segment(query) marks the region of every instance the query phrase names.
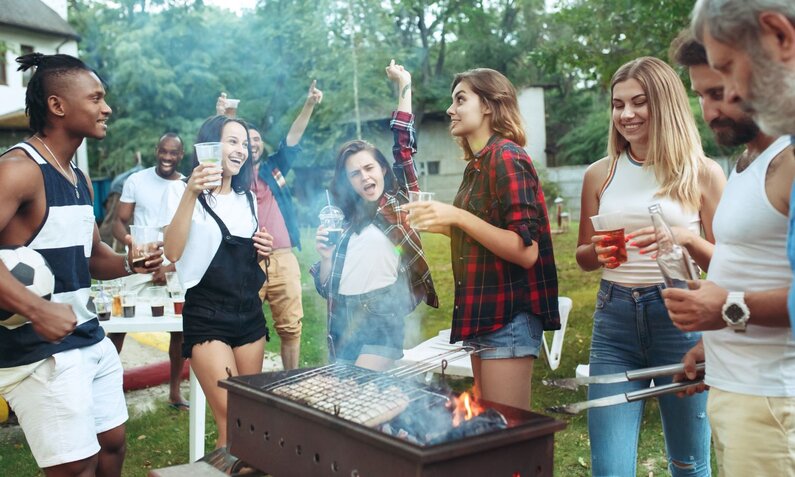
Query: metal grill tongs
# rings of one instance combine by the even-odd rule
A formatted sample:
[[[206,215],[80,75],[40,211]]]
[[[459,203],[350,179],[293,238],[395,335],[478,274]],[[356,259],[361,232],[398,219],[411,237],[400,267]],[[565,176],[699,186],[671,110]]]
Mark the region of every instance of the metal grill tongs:
[[[609,406],[642,400],[671,393],[683,392],[692,387],[696,387],[703,384],[703,379],[678,382],[605,397],[596,399],[563,405],[548,407],[547,411],[574,415],[591,408]],[[614,374],[576,378],[542,380],[543,384],[571,390],[576,390],[578,386],[592,384],[609,384],[652,379],[656,377],[669,376],[685,372],[683,363],[674,364],[628,371]],[[706,368],[702,361],[696,365],[696,370],[701,372]]]

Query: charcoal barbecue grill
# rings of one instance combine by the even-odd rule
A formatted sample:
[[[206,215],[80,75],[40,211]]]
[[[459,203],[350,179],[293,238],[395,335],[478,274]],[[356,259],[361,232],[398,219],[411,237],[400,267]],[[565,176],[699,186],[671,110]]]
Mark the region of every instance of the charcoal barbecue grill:
[[[333,364],[325,367],[236,377],[221,381],[220,385],[228,391],[228,445],[231,453],[274,477],[308,476],[355,477],[463,476],[523,477],[552,476],[554,433],[563,429],[566,424],[546,416],[489,402],[481,402],[485,407],[499,411],[508,423],[506,428],[430,445],[420,445],[383,432],[375,427],[401,413],[409,405],[419,403],[430,406],[444,406],[449,396],[421,384],[401,377],[401,371],[392,374],[380,373],[353,366]]]

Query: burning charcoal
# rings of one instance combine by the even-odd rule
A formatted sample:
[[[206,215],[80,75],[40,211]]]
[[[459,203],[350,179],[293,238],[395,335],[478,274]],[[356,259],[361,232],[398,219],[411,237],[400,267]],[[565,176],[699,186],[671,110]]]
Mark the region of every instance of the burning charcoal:
[[[462,422],[458,427],[454,427],[442,437],[433,439],[428,443],[431,445],[478,435],[488,432],[507,428],[507,421],[503,415],[494,409],[490,408],[469,420]]]

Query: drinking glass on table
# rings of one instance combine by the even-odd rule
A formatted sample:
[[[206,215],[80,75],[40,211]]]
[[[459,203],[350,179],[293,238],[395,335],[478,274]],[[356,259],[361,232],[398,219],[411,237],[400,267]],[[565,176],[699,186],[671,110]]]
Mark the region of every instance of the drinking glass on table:
[[[158,243],[161,227],[151,226],[132,225],[131,229],[133,253],[133,267],[143,267],[145,262],[158,248]]]
[[[415,191],[409,191],[409,202],[426,202],[434,200],[435,192]],[[417,224],[412,223],[412,217],[410,212],[408,216],[410,227],[417,229]]]
[[[598,242],[599,247],[605,248],[613,246],[617,249],[611,253],[602,255],[612,256],[616,258],[615,265],[627,262],[627,256],[625,236],[625,229],[622,224],[623,216],[623,212],[613,212],[611,213],[601,214],[590,217],[593,225],[595,235],[604,236],[604,239]]]
[[[166,275],[167,287],[166,287],[173,305],[175,315],[181,316],[185,299],[185,292],[183,287],[176,272],[167,272]]]
[[[163,317],[165,313],[165,306],[167,299],[165,287],[159,286],[152,286],[145,289],[142,294],[142,301],[147,301],[150,307],[152,317]]]
[[[137,294],[134,291],[121,289],[120,294],[120,299],[122,307],[122,316],[125,318],[131,318],[135,317],[136,313]]]

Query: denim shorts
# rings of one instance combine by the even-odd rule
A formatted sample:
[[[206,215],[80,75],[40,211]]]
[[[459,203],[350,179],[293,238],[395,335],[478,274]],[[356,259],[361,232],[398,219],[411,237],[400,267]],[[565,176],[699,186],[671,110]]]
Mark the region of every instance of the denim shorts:
[[[538,358],[541,349],[543,336],[543,322],[541,318],[528,312],[520,312],[501,328],[491,333],[465,340],[463,344],[478,347],[488,347],[494,349],[483,351],[477,355],[482,359],[497,359],[520,358],[531,356]]]
[[[356,361],[359,355],[364,354],[376,355],[393,360],[403,358],[404,320],[408,312],[409,294],[401,279],[398,283],[362,294],[349,296],[339,295],[335,298],[335,313],[329,324],[329,332],[328,339],[330,360],[343,363]]]

